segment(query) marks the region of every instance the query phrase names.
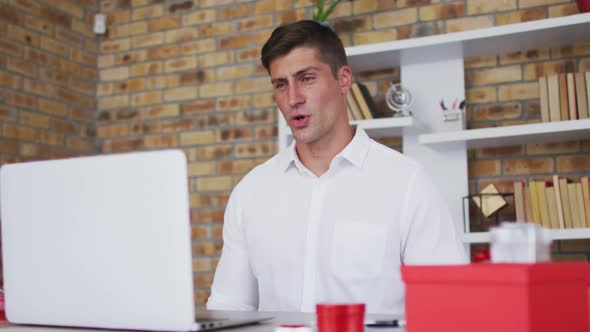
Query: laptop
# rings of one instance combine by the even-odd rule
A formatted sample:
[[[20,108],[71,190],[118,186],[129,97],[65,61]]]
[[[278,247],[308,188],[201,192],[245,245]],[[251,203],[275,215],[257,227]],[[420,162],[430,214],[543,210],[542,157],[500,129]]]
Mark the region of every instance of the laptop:
[[[191,249],[191,235],[186,156],[179,150],[161,150],[20,163],[3,165],[0,169],[0,207],[4,287],[7,319],[12,323],[23,324],[142,330],[193,331],[254,323],[271,318],[257,313],[242,314],[238,320],[216,314],[213,320],[195,319],[195,311]]]

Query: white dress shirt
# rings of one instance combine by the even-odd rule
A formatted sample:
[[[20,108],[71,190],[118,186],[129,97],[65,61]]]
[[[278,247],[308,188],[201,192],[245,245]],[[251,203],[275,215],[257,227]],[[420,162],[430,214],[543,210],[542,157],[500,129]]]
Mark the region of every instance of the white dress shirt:
[[[416,161],[369,138],[363,129],[357,128],[354,138],[333,160],[327,172],[318,177],[308,170],[300,161],[295,151],[295,144],[254,169],[234,188],[226,208],[223,233],[224,245],[207,305],[208,309],[313,312],[318,302],[366,302],[368,313],[404,313],[404,287],[400,273],[401,264],[453,264],[466,262],[466,255],[448,210],[425,171]]]

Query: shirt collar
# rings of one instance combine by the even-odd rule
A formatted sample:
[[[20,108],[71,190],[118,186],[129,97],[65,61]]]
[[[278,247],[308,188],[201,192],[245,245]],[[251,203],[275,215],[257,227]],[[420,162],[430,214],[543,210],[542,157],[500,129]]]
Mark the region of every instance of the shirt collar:
[[[364,129],[354,126],[355,134],[350,142],[341,152],[336,155],[334,159],[341,158],[345,159],[358,168],[362,167],[364,161],[369,150],[370,140]],[[303,166],[295,150],[296,143],[294,139],[293,141],[289,146],[279,157],[279,161],[282,169],[287,170],[291,167],[294,166],[301,169]]]
[[[356,167],[361,168],[369,150],[370,143],[371,139],[369,137],[366,133],[364,129],[355,126],[355,134],[352,140],[335,158],[341,157],[347,160]]]

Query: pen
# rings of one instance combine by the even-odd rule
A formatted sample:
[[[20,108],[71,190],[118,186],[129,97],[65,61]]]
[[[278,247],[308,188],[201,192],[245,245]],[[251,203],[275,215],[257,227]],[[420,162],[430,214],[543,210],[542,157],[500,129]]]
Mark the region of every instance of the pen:
[[[406,325],[406,324],[405,320],[399,319],[396,319],[392,320],[366,320],[364,323],[365,326],[370,327],[401,327]]]

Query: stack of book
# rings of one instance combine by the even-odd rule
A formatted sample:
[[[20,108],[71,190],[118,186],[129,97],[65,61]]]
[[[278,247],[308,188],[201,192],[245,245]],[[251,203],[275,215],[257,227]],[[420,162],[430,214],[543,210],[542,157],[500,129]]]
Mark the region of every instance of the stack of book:
[[[549,122],[590,118],[590,72],[578,73],[563,73],[539,77],[538,80],[540,101],[540,105],[542,122]]]
[[[347,108],[349,120],[364,120],[376,118],[378,117],[378,112],[375,104],[371,95],[369,91],[365,85],[359,82],[354,82],[351,87],[350,91],[347,95]]]
[[[530,180],[528,186],[523,182],[519,181],[514,182],[514,196],[516,215],[516,221],[535,222],[546,228],[554,228],[558,229],[573,228],[585,228],[590,227],[590,178],[586,176],[580,178],[579,182],[571,181],[567,178],[554,175],[552,181],[540,180]]]

